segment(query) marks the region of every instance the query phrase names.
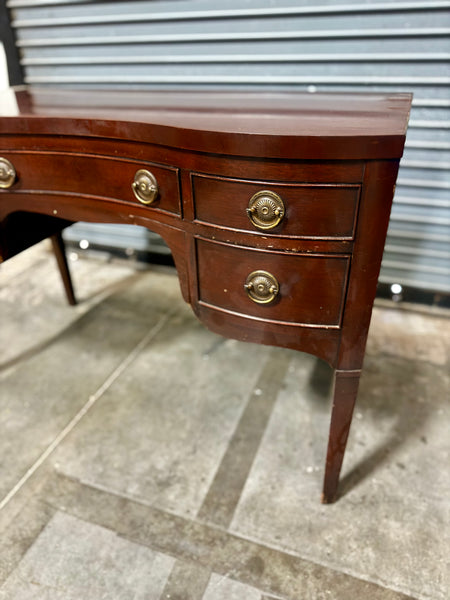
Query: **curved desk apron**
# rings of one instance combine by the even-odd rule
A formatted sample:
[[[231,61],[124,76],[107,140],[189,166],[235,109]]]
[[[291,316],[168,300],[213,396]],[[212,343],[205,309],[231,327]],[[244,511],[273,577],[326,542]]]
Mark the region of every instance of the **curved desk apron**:
[[[403,148],[411,99],[409,94],[373,95],[283,93],[76,91],[22,88],[7,90],[0,98],[0,246],[3,260],[76,220],[143,225],[162,236],[172,251],[184,299],[190,303],[196,315],[210,329],[227,337],[307,351],[327,361],[335,370],[335,386],[322,501],[334,501],[356,395],[398,167]]]

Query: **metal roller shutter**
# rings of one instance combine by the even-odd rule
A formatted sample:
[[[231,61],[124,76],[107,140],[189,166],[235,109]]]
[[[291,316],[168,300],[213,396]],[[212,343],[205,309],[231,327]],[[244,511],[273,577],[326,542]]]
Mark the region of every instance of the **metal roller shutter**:
[[[165,1],[9,0],[6,4],[10,10],[27,83],[66,86],[125,86],[129,88],[214,87],[277,89],[380,91],[413,91],[414,98],[406,149],[400,172],[380,281],[450,294],[450,141],[449,136],[450,118],[449,69],[450,47],[450,1],[339,0],[228,0],[225,8],[217,1]],[[114,242],[115,230],[110,227],[108,235],[111,243],[141,246],[149,243],[131,227]],[[95,236],[96,226],[79,226],[79,236]]]

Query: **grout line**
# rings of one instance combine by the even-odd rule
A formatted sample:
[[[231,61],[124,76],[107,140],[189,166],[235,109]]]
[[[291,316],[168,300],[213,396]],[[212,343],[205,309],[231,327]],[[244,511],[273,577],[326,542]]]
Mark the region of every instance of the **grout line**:
[[[297,551],[274,547],[259,539],[253,539],[238,532],[232,532],[217,528],[214,524],[202,523],[187,516],[177,515],[164,509],[145,505],[140,501],[127,499],[119,494],[101,490],[93,486],[67,476],[55,473],[54,479],[42,493],[48,504],[57,510],[113,531],[120,537],[163,554],[171,556],[182,563],[192,564],[192,569],[209,570],[220,577],[229,579],[254,588],[261,594],[260,600],[290,600],[306,597],[313,588],[322,599],[330,589],[335,599],[361,598],[368,597],[380,600],[388,597],[392,600],[420,600],[409,592],[394,588],[387,582],[380,582],[359,573],[344,572],[334,565],[304,557]],[[260,558],[265,567],[260,571],[255,563],[256,556]],[[176,599],[192,597],[177,593]]]
[[[193,561],[188,561],[175,559],[171,572],[159,597],[159,600],[165,600],[171,598],[175,600],[183,598],[189,598],[189,600],[202,600],[209,583],[211,575],[211,570],[200,565]]]
[[[85,318],[88,314],[106,299],[114,292],[123,289],[124,284],[129,284],[134,276],[132,274],[123,281],[108,284],[107,288],[86,298],[80,303],[74,307],[71,307],[71,313],[76,315],[74,319],[66,323],[61,324],[58,330],[36,344],[31,346],[23,351],[19,354],[8,359],[4,362],[0,364],[0,371],[3,372],[25,361],[30,359],[40,352],[46,349],[66,335],[72,332],[72,330],[79,326],[80,321]]]
[[[215,475],[197,515],[199,520],[214,524],[226,529],[230,526],[247,480],[271,416],[290,362],[290,354],[277,348],[272,349],[266,361],[262,367],[259,376],[225,452],[219,464]]]
[[[0,502],[0,511],[4,508],[21,489],[31,477],[54,451],[59,445],[87,413],[97,401],[111,386],[125,370],[135,359],[144,348],[159,332],[163,327],[176,312],[171,310],[162,317],[130,352],[89,399],[61,432],[56,437],[16,484]]]

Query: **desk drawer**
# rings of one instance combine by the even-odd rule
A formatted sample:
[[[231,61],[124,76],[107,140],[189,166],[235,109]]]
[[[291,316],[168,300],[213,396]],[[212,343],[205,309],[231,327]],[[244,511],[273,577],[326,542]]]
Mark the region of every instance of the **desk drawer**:
[[[300,324],[311,326],[336,328],[340,326],[347,283],[347,278],[350,259],[348,256],[310,255],[281,252],[270,252],[231,246],[201,239],[197,241],[198,281],[199,302],[214,308],[268,321]],[[279,290],[274,300],[264,304],[255,302],[244,287],[250,274],[262,271],[273,275],[278,282]]]
[[[178,169],[147,162],[138,162],[101,156],[50,152],[11,152],[6,156],[13,164],[17,174],[16,181],[10,190],[33,191],[64,193],[123,201],[144,206],[135,196],[132,187],[136,172],[141,169],[146,169],[155,176],[159,190],[156,200],[148,207],[180,214],[180,196],[178,179]]]
[[[211,177],[194,173],[192,180],[196,219],[207,223],[248,232],[263,231],[269,235],[351,240],[354,235],[360,185],[304,184],[300,183],[286,184]],[[255,203],[261,202],[257,210],[270,212],[274,194],[280,198],[284,206],[282,217],[278,225],[264,229],[253,223],[247,210],[251,199],[257,195],[252,205],[255,212]],[[258,193],[268,191],[267,195]]]

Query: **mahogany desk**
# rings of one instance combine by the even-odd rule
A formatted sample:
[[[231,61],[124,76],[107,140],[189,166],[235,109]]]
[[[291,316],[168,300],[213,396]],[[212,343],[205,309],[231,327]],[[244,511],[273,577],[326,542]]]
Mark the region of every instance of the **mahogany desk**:
[[[0,251],[4,260],[75,221],[134,223],[160,233],[172,251],[184,299],[209,329],[228,337],[309,352],[328,362],[335,370],[335,386],[322,502],[334,501],[359,381],[399,162],[403,149],[411,99],[409,94],[380,95],[283,93],[78,91],[20,88],[7,90],[0,99]]]

